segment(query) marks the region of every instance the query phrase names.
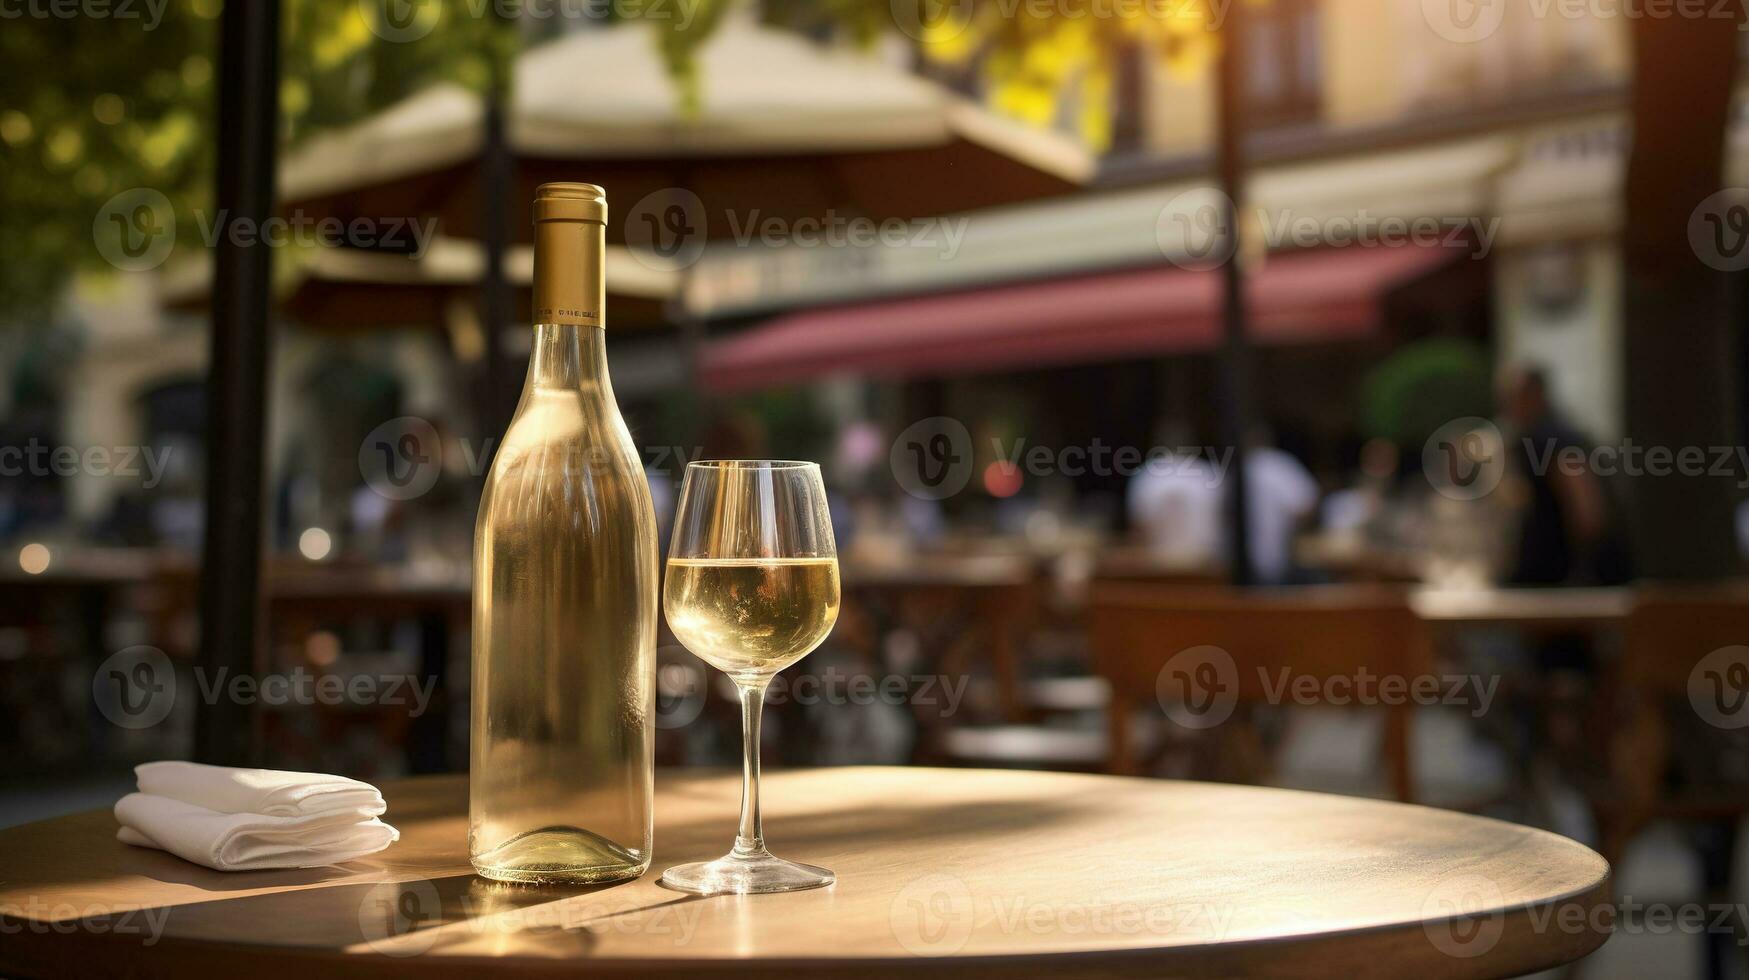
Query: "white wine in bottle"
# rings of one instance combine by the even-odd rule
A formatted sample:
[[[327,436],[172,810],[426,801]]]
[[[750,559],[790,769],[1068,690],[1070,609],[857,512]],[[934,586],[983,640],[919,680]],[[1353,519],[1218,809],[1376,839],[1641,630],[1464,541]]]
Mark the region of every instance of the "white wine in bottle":
[[[497,450],[483,492],[474,543],[469,851],[474,869],[489,879],[520,882],[600,882],[639,876],[651,861],[657,552],[654,512],[646,476],[612,393],[605,361],[603,259],[606,200],[601,187],[568,183],[541,185],[535,200],[534,335],[527,379],[515,414]]]

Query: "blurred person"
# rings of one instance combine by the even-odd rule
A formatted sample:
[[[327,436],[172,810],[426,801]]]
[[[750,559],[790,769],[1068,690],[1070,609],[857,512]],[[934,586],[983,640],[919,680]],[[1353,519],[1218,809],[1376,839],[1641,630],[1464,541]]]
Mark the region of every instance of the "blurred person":
[[[1316,512],[1320,499],[1320,491],[1314,476],[1296,456],[1276,446],[1266,430],[1259,428],[1252,432],[1245,455],[1248,527],[1248,547],[1256,582],[1265,585],[1285,584],[1293,579],[1295,571],[1292,552],[1293,539],[1305,519]]]
[[[1516,534],[1516,554],[1508,580],[1511,585],[1544,586],[1591,583],[1618,584],[1630,578],[1625,549],[1605,486],[1589,468],[1561,466],[1556,461],[1575,450],[1589,459],[1591,444],[1579,430],[1567,423],[1551,402],[1546,373],[1539,367],[1522,365],[1506,370],[1500,382],[1501,421],[1522,451],[1507,453],[1509,470],[1523,489],[1523,507]]]
[[[833,470],[841,482],[851,486],[865,486],[888,460],[888,451],[891,441],[877,424],[860,418],[843,426],[837,436],[833,450]]]
[[[1335,564],[1320,570],[1328,574],[1341,567],[1368,577],[1395,579],[1415,576],[1428,555],[1433,492],[1427,482],[1405,480],[1405,459],[1398,444],[1389,438],[1375,437],[1345,451],[1345,469],[1353,472],[1349,484],[1329,493],[1319,511],[1318,530],[1322,537],[1320,553]]]
[[[1330,494],[1321,508],[1322,525],[1329,531],[1361,538],[1372,538],[1384,515],[1395,484],[1400,462],[1399,448],[1388,439],[1376,437],[1366,441],[1359,449],[1358,469],[1351,484]]]
[[[1130,480],[1126,501],[1129,520],[1152,554],[1174,565],[1216,564],[1221,554],[1221,496],[1220,477],[1206,459],[1188,444],[1187,433],[1179,423],[1162,424],[1157,442],[1167,452],[1151,454],[1145,466]]]
[[[1508,585],[1550,587],[1590,583],[1617,584],[1630,578],[1625,548],[1620,540],[1606,488],[1590,468],[1559,465],[1560,455],[1576,451],[1588,459],[1591,447],[1582,433],[1564,421],[1551,402],[1547,374],[1539,367],[1519,364],[1502,373],[1498,391],[1507,473],[1516,489],[1507,496],[1519,509],[1515,538],[1516,555],[1508,560]],[[1583,753],[1582,732],[1597,662],[1592,636],[1582,632],[1557,632],[1537,637],[1529,650],[1536,676],[1526,689],[1534,694],[1509,709],[1517,742],[1511,746],[1521,795],[1551,810],[1563,790],[1561,777],[1552,760]]]
[[[1175,564],[1217,563],[1228,553],[1223,514],[1228,456],[1216,462],[1183,445],[1168,454],[1153,456],[1131,483],[1128,496],[1129,517],[1154,554]],[[1295,456],[1274,446],[1264,429],[1254,432],[1245,455],[1247,474],[1248,545],[1257,582],[1276,585],[1292,579],[1292,539],[1300,523],[1317,509],[1320,493],[1315,478]],[[1161,445],[1174,445],[1170,429]]]
[[[940,500],[904,493],[898,498],[897,507],[900,526],[911,542],[920,545],[932,545],[938,543],[949,531],[948,521]]]

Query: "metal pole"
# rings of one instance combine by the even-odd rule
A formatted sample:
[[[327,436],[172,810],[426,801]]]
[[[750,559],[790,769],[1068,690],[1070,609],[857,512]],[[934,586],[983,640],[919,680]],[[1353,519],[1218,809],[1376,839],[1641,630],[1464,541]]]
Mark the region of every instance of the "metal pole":
[[[1233,450],[1225,513],[1228,523],[1232,583],[1244,587],[1257,581],[1249,547],[1246,440],[1251,423],[1250,356],[1247,340],[1241,216],[1243,212],[1243,138],[1245,35],[1245,3],[1231,4],[1223,28],[1217,97],[1217,171],[1227,213],[1224,228],[1229,238],[1227,257],[1221,267],[1223,278],[1223,341],[1220,354],[1219,411],[1222,441]]]
[[[209,677],[255,674],[260,643],[260,565],[263,535],[267,368],[271,345],[269,247],[257,236],[224,236],[216,248],[207,398],[207,470],[198,663]],[[279,0],[224,4],[221,29],[216,207],[231,223],[259,229],[273,213],[279,72]],[[248,704],[223,697],[197,707],[195,758],[214,764],[250,764],[257,752],[253,712]]]

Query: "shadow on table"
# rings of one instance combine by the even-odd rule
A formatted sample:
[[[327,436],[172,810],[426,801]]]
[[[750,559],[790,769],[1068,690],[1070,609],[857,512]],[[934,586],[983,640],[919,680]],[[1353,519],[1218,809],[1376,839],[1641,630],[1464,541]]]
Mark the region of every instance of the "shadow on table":
[[[330,881],[355,878],[358,872],[352,864],[338,865],[314,868],[218,873],[189,863],[166,852],[154,852],[143,848],[150,853],[140,857],[141,864],[132,873],[164,883],[186,885],[214,892],[306,887]]]
[[[616,918],[693,900],[696,896],[672,896],[655,900],[609,897],[616,886],[521,886],[492,882],[468,873],[440,877],[382,882],[358,882],[280,892],[219,898],[161,907],[137,923],[162,923],[162,931],[181,941],[232,943],[242,940],[262,945],[372,951],[390,956],[409,956],[432,951],[474,951],[492,955],[512,951],[557,956],[585,954],[596,944],[595,931],[613,927]],[[91,923],[120,921],[121,914],[90,919]]]
[[[911,800],[904,806],[880,806],[787,816],[781,808],[764,810],[764,840],[774,853],[798,860],[816,860],[864,846],[871,840],[895,841],[920,840],[935,846],[965,838],[976,839],[1023,830],[1036,830],[1067,818],[1087,805],[1086,801],[1044,802],[1033,800],[946,804],[920,808]],[[656,843],[658,864],[670,864],[718,857],[730,849],[735,836],[739,810],[731,806],[718,816],[665,826]]]

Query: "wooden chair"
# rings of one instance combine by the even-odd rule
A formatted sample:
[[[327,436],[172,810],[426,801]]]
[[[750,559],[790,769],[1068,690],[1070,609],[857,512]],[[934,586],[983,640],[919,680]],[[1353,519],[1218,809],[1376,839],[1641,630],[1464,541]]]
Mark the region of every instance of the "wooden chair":
[[[1194,647],[1213,645],[1231,657],[1236,671],[1237,707],[1269,703],[1269,687],[1286,667],[1295,678],[1354,678],[1364,670],[1376,676],[1416,677],[1430,672],[1429,644],[1401,591],[1379,586],[1326,586],[1248,591],[1099,582],[1091,597],[1090,628],[1095,667],[1111,686],[1109,770],[1134,774],[1141,769],[1129,726],[1136,708],[1155,703],[1160,672],[1174,655]],[[1380,706],[1388,715],[1381,754],[1397,798],[1408,801],[1414,792],[1408,738],[1413,705]]]
[[[1716,651],[1749,646],[1749,583],[1699,587],[1651,586],[1639,588],[1625,627],[1621,658],[1607,674],[1593,730],[1607,750],[1607,781],[1591,794],[1599,826],[1602,853],[1613,863],[1619,861],[1629,841],[1653,819],[1728,820],[1749,812],[1749,786],[1695,786],[1672,790],[1673,748],[1687,753],[1705,752],[1706,746],[1685,743],[1674,737],[1673,711],[1699,715],[1700,731],[1718,735],[1715,747],[1727,739],[1749,737],[1749,732],[1730,725],[1749,721],[1749,649],[1710,658]]]

